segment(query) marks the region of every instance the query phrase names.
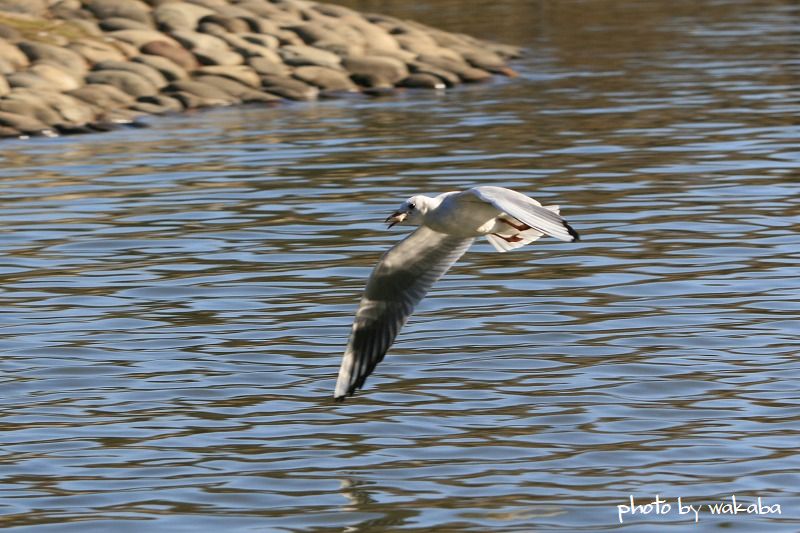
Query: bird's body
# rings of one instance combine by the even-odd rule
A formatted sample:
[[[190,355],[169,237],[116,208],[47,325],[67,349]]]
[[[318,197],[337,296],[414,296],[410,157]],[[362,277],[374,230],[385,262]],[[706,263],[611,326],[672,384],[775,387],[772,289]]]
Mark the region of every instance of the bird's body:
[[[381,360],[417,304],[430,288],[471,245],[476,237],[485,236],[498,252],[504,252],[531,242],[546,234],[565,241],[578,241],[579,235],[559,215],[558,206],[545,206],[521,193],[500,187],[482,186],[459,192],[447,192],[433,198],[420,195],[409,198],[387,221],[391,226],[401,223],[417,224],[419,228],[384,254],[370,277],[356,315],[337,381],[334,397],[339,401],[361,388],[366,378]]]

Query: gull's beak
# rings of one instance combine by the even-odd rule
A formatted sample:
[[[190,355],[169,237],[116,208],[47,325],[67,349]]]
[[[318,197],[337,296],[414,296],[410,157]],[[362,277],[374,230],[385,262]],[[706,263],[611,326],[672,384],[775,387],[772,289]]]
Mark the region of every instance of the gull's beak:
[[[390,216],[384,221],[389,224],[388,229],[399,223],[403,221],[408,217],[407,213],[401,211],[397,211]]]

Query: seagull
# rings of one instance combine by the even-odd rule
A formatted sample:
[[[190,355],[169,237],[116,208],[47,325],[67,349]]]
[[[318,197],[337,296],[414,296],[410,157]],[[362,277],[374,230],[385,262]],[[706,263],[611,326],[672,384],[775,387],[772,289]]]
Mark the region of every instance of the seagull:
[[[467,250],[477,237],[485,236],[498,252],[506,252],[532,242],[546,235],[568,242],[579,241],[579,235],[559,214],[559,205],[543,206],[537,201],[517,191],[497,186],[479,186],[463,191],[447,192],[434,197],[413,195],[385,220],[389,228],[403,224],[419,225],[415,231],[384,254],[370,276],[354,320],[335,386],[334,399],[341,402],[362,387],[366,379],[383,359],[404,324],[430,288]]]

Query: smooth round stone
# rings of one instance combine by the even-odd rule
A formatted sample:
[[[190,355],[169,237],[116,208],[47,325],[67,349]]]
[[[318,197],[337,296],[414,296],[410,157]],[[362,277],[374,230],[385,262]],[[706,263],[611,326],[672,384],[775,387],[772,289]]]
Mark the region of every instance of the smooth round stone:
[[[69,92],[68,94],[83,101],[96,108],[105,109],[128,106],[134,104],[134,98],[116,87],[112,85],[104,84],[91,84]]]
[[[88,65],[85,59],[77,53],[69,49],[54,45],[36,42],[24,41],[18,44],[19,49],[26,55],[31,62],[44,61],[49,61],[63,66],[71,72],[81,75],[85,74],[88,70]]]
[[[315,86],[324,91],[329,92],[352,92],[358,90],[357,86],[352,82],[347,74],[341,70],[330,69],[326,67],[312,66],[303,66],[295,69],[292,75],[299,80],[307,84]]]
[[[138,102],[150,103],[159,106],[168,110],[168,112],[174,112],[176,113],[182,111],[184,108],[183,104],[176,98],[163,94],[158,94],[156,95],[146,96],[138,99]]]
[[[195,31],[201,18],[216,14],[213,10],[203,6],[194,4],[187,2],[172,2],[159,5],[153,10],[152,14],[157,26],[160,30],[172,33],[176,31]]]
[[[9,42],[4,39],[0,39],[0,57],[4,58],[9,64],[13,66],[14,70],[20,70],[27,67],[30,63],[28,56],[24,53],[15,45]]]
[[[413,73],[399,82],[398,86],[408,88],[436,89],[437,90],[445,89],[447,86],[440,78],[434,75],[425,73]]]
[[[330,29],[317,22],[310,22],[304,24],[288,27],[289,30],[294,32],[302,39],[305,44],[312,45],[319,41],[324,41],[339,42],[343,44],[347,44],[347,39]]]
[[[106,84],[111,85],[136,98],[158,93],[158,88],[146,78],[136,73],[126,70],[101,70],[89,73],[86,77],[86,84]]]
[[[181,80],[170,83],[164,91],[181,100],[179,94],[183,92],[191,94],[202,100],[203,104],[199,107],[205,107],[211,105],[229,105],[237,102],[237,99],[228,93],[214,86],[197,81],[191,80]],[[209,102],[219,102],[215,104]]]
[[[94,110],[90,105],[79,99],[63,93],[52,91],[41,91],[36,95],[41,97],[49,106],[59,114],[66,123],[74,125],[81,125],[92,121],[96,118],[96,114]]]
[[[152,26],[144,22],[132,19],[117,17],[110,18],[104,19],[99,23],[99,26],[103,31],[108,32],[122,30],[151,30]]]
[[[432,75],[438,78],[448,87],[453,87],[461,83],[461,81],[458,75],[450,71],[438,68],[423,62],[416,61],[409,64],[409,69],[412,73],[419,74],[425,74]]]
[[[158,71],[167,82],[188,78],[189,74],[186,70],[171,60],[162,56],[147,54],[143,54],[134,57],[132,61],[146,65]]]
[[[25,135],[32,135],[53,134],[52,128],[34,117],[1,111],[0,112],[0,125],[17,131]]]
[[[261,79],[258,73],[251,67],[244,65],[238,65],[234,66],[205,66],[200,68],[195,71],[195,75],[203,75],[220,76],[231,79],[237,82],[253,88],[257,88],[261,86]]]
[[[209,75],[202,75],[194,77],[196,81],[212,86],[221,90],[244,103],[274,103],[280,101],[280,98],[269,93],[259,91],[251,87],[229,78],[221,76]]]
[[[83,57],[89,64],[93,64],[104,61],[124,61],[126,57],[119,49],[110,43],[99,41],[92,39],[86,39],[71,43],[68,47]]]
[[[10,42],[15,42],[21,40],[23,37],[21,33],[16,29],[12,27],[5,24],[0,23],[0,39],[6,40]]]
[[[17,138],[23,136],[22,132],[14,128],[4,125],[0,125],[0,138]]]
[[[272,75],[262,76],[262,85],[264,90],[270,93],[292,100],[314,100],[318,97],[319,91],[317,88],[309,85],[296,79]]]
[[[200,50],[194,50],[194,54],[198,61],[202,65],[210,65],[229,66],[240,65],[244,63],[244,59],[241,55],[229,50],[205,49]]]
[[[246,60],[248,66],[250,66],[254,71],[260,75],[273,75],[287,77],[290,71],[288,67],[281,62],[279,57],[277,60],[265,57],[248,57]]]
[[[0,97],[7,95],[10,91],[11,89],[9,84],[4,76],[0,76]]]
[[[131,72],[146,79],[157,88],[162,88],[168,84],[167,79],[156,69],[143,63],[130,61],[104,61],[94,65],[93,70],[98,71],[114,70],[127,71]]]
[[[185,70],[190,71],[198,67],[199,63],[192,53],[177,45],[161,41],[151,41],[141,47],[141,52],[145,54],[154,55],[164,57],[170,60]]]
[[[313,65],[333,68],[337,68],[342,62],[338,55],[321,49],[303,45],[288,45],[279,48],[279,54],[283,60],[287,65],[296,66]]]
[[[409,73],[405,63],[399,60],[393,58],[381,56],[364,56],[362,57],[348,57],[343,61],[343,65],[352,75],[356,75],[366,79],[366,77],[373,76],[380,79],[385,79],[388,83],[392,85],[407,77]]]
[[[164,33],[154,30],[121,30],[110,32],[106,34],[110,38],[128,43],[137,48],[141,48],[151,42],[162,42],[170,44],[174,46],[179,47],[178,43],[173,39]]]
[[[211,15],[206,15],[199,20],[198,26],[202,28],[202,25],[207,23],[216,25],[222,27],[228,32],[236,34],[241,33],[246,33],[250,31],[250,26],[247,21],[240,18],[236,18],[231,16],[225,16],[217,14],[213,14]]]
[[[22,72],[17,72],[6,75],[6,79],[10,87],[15,88],[40,89],[47,89],[52,86],[52,82],[49,80],[40,76],[33,72],[27,71]]]
[[[83,0],[83,4],[99,19],[115,18],[114,17],[134,20],[150,25],[151,21],[150,9],[148,5],[138,0]]]
[[[51,85],[47,88],[59,91],[64,92],[76,89],[84,84],[82,78],[76,77],[65,70],[50,63],[37,63],[30,67],[27,72],[34,74],[45,80]]]
[[[473,67],[491,72],[500,73],[507,67],[504,60],[500,56],[495,53],[490,51],[473,48],[460,47],[455,50]]]
[[[0,111],[30,117],[50,126],[57,124],[63,121],[61,115],[47,104],[43,98],[30,92],[23,92],[21,91],[11,97],[0,100]],[[13,127],[17,127],[10,124]]]

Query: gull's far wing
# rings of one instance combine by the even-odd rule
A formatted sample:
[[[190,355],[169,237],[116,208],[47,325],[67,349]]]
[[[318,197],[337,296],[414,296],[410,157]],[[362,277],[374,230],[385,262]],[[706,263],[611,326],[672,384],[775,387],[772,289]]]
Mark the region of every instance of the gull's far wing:
[[[540,232],[558,239],[569,242],[579,240],[579,234],[557,213],[543,206],[535,200],[521,193],[505,188],[493,186],[478,186],[467,191],[482,200],[491,204],[499,210],[504,212],[523,223]]]
[[[415,307],[435,282],[463,255],[473,242],[472,238],[462,239],[437,232],[422,226],[387,252],[375,268],[368,282],[353,323],[351,335],[343,358],[336,385],[334,399],[342,400],[362,387],[367,377],[384,356]]]

